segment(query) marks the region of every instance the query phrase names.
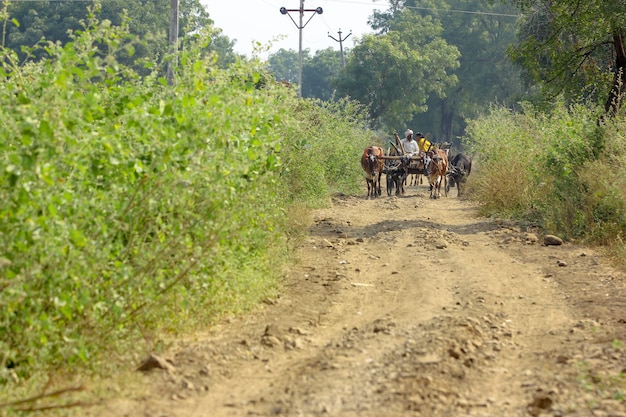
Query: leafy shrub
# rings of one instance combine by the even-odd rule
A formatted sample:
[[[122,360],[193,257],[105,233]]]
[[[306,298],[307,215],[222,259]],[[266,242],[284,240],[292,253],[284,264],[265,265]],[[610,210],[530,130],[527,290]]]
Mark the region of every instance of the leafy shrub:
[[[537,157],[544,144],[545,138],[536,134],[535,120],[511,113],[506,108],[495,108],[489,115],[474,121],[469,121],[467,130],[468,136],[464,140],[469,152],[475,159],[471,184],[472,195],[483,203],[482,210],[484,214],[498,214],[515,217],[531,211],[539,199],[537,196],[544,186],[536,174],[540,170]]]
[[[289,172],[288,178],[291,197],[307,201],[310,207],[315,207],[325,203],[327,196],[334,193],[355,193],[360,191],[364,182],[362,170],[360,166],[360,157],[362,150],[374,143],[373,133],[366,131],[366,121],[361,107],[353,102],[343,99],[336,102],[324,102],[316,100],[299,101],[295,107],[294,116],[299,121],[305,115],[307,123],[300,123],[290,126],[288,135],[291,139],[286,143],[288,156],[284,161],[286,168]]]
[[[469,123],[468,134],[464,139],[477,160],[473,188],[473,196],[480,201],[485,214],[507,216],[531,220],[550,232],[559,233],[568,238],[585,240],[605,245],[622,244],[626,226],[626,174],[624,156],[626,141],[623,134],[624,118],[618,118],[601,127],[597,125],[598,113],[581,106],[570,107],[557,106],[549,114],[537,112],[526,104],[523,113],[512,113],[505,109],[495,107],[490,114]]]
[[[339,142],[363,129],[357,109],[350,103],[323,104],[298,100],[293,91],[274,83],[259,61],[239,61],[226,70],[217,69],[214,57],[203,52],[204,36],[180,55],[176,83],[170,87],[156,70],[144,78],[115,60],[119,48],[129,48],[126,28],[93,21],[67,45],[40,44],[49,59],[19,65],[13,52],[1,50],[0,130],[0,293],[0,385],[30,377],[37,372],[88,366],[97,367],[102,358],[127,350],[140,351],[151,348],[149,335],[163,330],[177,332],[206,325],[222,315],[238,313],[276,291],[288,250],[289,207],[297,204],[320,205],[333,190],[357,189],[361,176],[352,142],[347,146]]]

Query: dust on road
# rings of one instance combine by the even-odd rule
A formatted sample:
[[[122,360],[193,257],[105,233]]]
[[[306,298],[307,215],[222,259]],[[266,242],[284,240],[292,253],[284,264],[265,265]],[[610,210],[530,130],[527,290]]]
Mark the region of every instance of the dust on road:
[[[231,319],[205,332],[181,341],[163,357],[168,366],[137,374],[140,390],[124,390],[89,412],[101,416],[421,416],[626,416],[626,348],[626,320],[625,273],[612,270],[594,250],[573,245],[546,246],[536,230],[524,230],[514,224],[478,217],[475,205],[456,197],[456,192],[437,200],[429,199],[427,186],[408,187],[406,196],[367,200],[362,196],[335,196],[331,207],[314,212],[310,237],[301,247],[299,261],[286,273],[284,293],[247,316]]]

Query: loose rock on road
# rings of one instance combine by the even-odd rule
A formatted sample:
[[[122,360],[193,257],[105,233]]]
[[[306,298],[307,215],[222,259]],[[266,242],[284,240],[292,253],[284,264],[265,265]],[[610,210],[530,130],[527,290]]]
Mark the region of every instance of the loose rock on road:
[[[368,200],[361,196],[334,196],[332,207],[314,212],[310,238],[302,244],[299,259],[286,274],[283,294],[248,315],[227,320],[206,332],[178,341],[161,359],[170,365],[135,373],[135,384],[118,383],[119,395],[88,411],[100,416],[344,416],[626,416],[626,355],[624,345],[626,330],[625,274],[611,269],[602,257],[590,249],[568,244],[546,245],[537,230],[524,230],[512,223],[477,217],[477,207],[452,195],[431,201],[426,186],[409,187],[407,196]]]

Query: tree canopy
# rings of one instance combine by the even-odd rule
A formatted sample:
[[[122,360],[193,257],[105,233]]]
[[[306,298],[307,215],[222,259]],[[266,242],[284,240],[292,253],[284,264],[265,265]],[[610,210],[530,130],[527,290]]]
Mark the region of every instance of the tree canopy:
[[[298,52],[291,49],[289,50],[282,48],[274,53],[270,54],[268,60],[269,68],[272,72],[277,80],[285,81],[291,84],[296,84],[299,82],[298,75],[298,69],[299,61]],[[303,65],[309,57],[309,50],[306,49],[302,51],[303,53]]]
[[[302,93],[303,97],[308,97],[317,98],[323,100],[328,100],[334,95],[334,81],[342,74],[341,52],[332,48],[328,48],[323,50],[318,50],[312,58],[308,60],[307,65],[303,65],[303,86]]]
[[[329,100],[333,96],[334,90],[334,82],[341,74],[342,69],[340,52],[328,47],[327,49],[316,51],[315,55],[311,57],[309,49],[303,50],[302,69],[302,97]],[[281,49],[276,52],[271,54],[268,59],[269,69],[274,75],[277,80],[287,82],[294,85],[299,84],[298,73],[299,60],[298,51]]]
[[[369,113],[375,127],[392,129],[407,124],[415,114],[426,110],[426,102],[431,93],[443,97],[447,89],[456,83],[457,79],[453,72],[458,68],[460,55],[457,48],[447,43],[441,36],[443,29],[440,22],[428,17],[424,17],[403,10],[397,24],[382,35],[365,35],[359,44],[352,49],[347,61],[345,71],[337,82],[338,93],[358,100],[369,108]]]
[[[518,0],[517,3],[523,14],[518,35],[520,43],[510,51],[513,59],[524,68],[526,81],[540,83],[543,92],[549,96],[563,94],[569,101],[590,100],[594,102],[604,102],[606,112],[611,115],[615,113],[622,103],[626,84],[626,53],[624,43],[626,32],[626,3],[617,1],[595,0],[580,1],[562,0]]]
[[[26,1],[9,2],[6,12],[8,19],[2,45],[19,53],[22,59],[28,57],[38,59],[46,52],[43,50],[24,52],[22,47],[30,48],[42,40],[51,42],[65,44],[71,40],[70,33],[83,29],[84,24],[91,9],[95,9],[99,20],[107,20],[119,27],[124,21],[128,26],[130,33],[138,39],[133,46],[134,51],[133,60],[144,57],[152,58],[166,56],[168,49],[168,41],[170,2],[166,0],[110,0],[100,3],[69,1],[57,1],[43,0],[35,2]],[[220,60],[225,64],[233,61],[233,42],[223,35],[219,29],[212,28],[213,22],[200,0],[180,0],[179,13],[179,38],[183,39],[204,30],[211,29],[212,33],[209,49],[220,52]]]
[[[496,2],[477,2],[470,0],[393,0],[386,11],[374,13],[370,21],[374,29],[381,35],[395,30],[403,33],[405,37],[412,35],[407,31],[406,14],[412,14],[424,17],[428,16],[440,23],[442,28],[441,36],[449,45],[453,45],[460,51],[459,66],[453,73],[458,78],[458,82],[447,87],[444,95],[435,94],[428,98],[426,111],[415,115],[410,125],[420,130],[433,132],[446,140],[462,135],[466,117],[474,117],[496,100],[508,104],[518,99],[521,91],[519,77],[519,70],[513,66],[506,54],[507,47],[515,40],[516,7]]]

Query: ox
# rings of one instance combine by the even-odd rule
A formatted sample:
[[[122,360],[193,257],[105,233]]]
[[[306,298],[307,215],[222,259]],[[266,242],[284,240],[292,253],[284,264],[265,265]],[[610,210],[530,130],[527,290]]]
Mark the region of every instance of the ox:
[[[430,198],[435,199],[441,197],[441,191],[442,181],[444,184],[444,192],[447,197],[447,171],[448,163],[447,152],[442,149],[436,149],[427,152],[425,158],[425,170],[430,186]]]
[[[365,173],[368,190],[367,198],[374,198],[381,195],[381,177],[384,166],[384,153],[383,148],[376,146],[370,146],[364,150],[361,160],[361,165]]]
[[[449,186],[454,187],[456,183],[457,191],[457,196],[459,197],[463,194],[462,185],[464,186],[467,179],[471,172],[472,161],[470,157],[461,153],[454,156],[450,161],[450,165],[448,169]]]
[[[410,161],[409,157],[405,155],[401,155],[399,161],[385,160],[385,169],[387,184],[387,193],[390,197],[395,187],[395,195],[405,195],[405,190],[404,186],[407,178]]]
[[[404,187],[408,173],[409,158],[405,155],[405,151],[397,132],[394,131],[395,143],[391,142],[389,144],[390,146],[387,152],[387,156],[400,157],[400,159],[385,159],[383,172],[386,174],[387,192],[388,196],[391,196],[394,189],[396,195],[401,195],[405,194],[405,189]]]

